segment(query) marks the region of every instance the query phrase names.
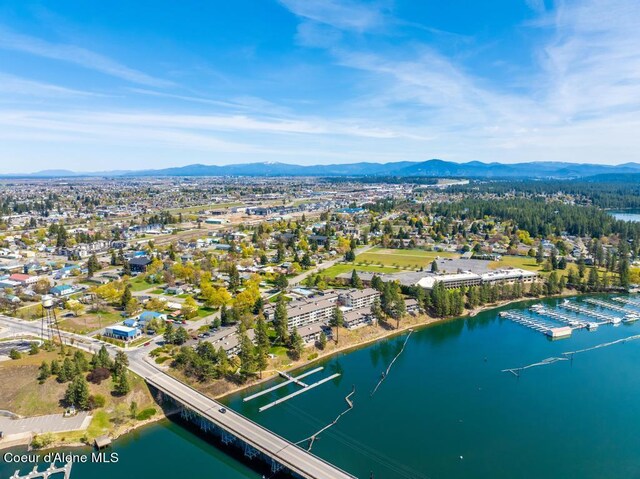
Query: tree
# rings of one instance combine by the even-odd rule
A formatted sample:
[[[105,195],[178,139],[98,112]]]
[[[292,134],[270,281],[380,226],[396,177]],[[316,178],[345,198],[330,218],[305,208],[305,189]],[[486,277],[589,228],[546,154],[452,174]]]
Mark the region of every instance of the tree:
[[[125,371],[129,364],[129,361],[127,356],[124,352],[119,350],[116,354],[115,360],[114,362],[112,371],[115,376],[119,376],[123,371]]]
[[[39,371],[38,380],[42,383],[48,378],[51,376],[51,370],[49,364],[45,361],[43,361],[39,367]]]
[[[293,359],[297,360],[301,357],[304,350],[304,342],[296,327],[294,327],[292,332],[290,336],[290,354]]]
[[[344,316],[342,311],[337,305],[333,314],[329,324],[331,326],[336,328],[336,345],[339,341],[339,328],[343,326],[344,322]]]
[[[270,347],[270,342],[266,322],[263,315],[259,314],[257,319],[255,328],[256,350],[256,357],[257,367],[260,372],[260,376],[262,377],[262,371],[268,367],[268,355]]]
[[[539,241],[537,252],[536,255],[536,263],[541,265],[544,259],[544,246],[542,240]]]
[[[96,271],[97,272],[100,268],[100,264],[94,252],[89,258],[87,262],[87,277],[92,277]]]
[[[127,315],[132,316],[141,309],[139,301],[136,298],[132,297],[127,303],[125,307],[125,311]]]
[[[38,354],[39,350],[39,348],[38,343],[34,342],[31,342],[30,345],[29,355],[34,355]]]
[[[354,270],[353,268],[351,277],[350,282],[351,287],[359,289],[363,289],[363,283],[359,276],[358,275],[355,269]]]
[[[64,401],[67,406],[73,406],[82,410],[88,410],[90,405],[89,398],[89,390],[87,382],[83,376],[79,375],[78,374],[68,386],[64,396]]]
[[[84,308],[84,306],[78,301],[74,299],[67,301],[66,306],[67,309],[73,313],[75,317],[77,317],[83,312]]]
[[[248,336],[244,327],[239,327],[239,343],[240,349],[238,355],[240,362],[240,369],[242,374],[246,375],[255,373],[257,365],[256,359],[255,348]]]
[[[438,271],[438,266],[437,261],[438,260],[434,259],[431,264],[431,272],[433,273],[437,273]]]
[[[324,350],[326,348],[327,342],[327,337],[324,331],[322,332],[321,332],[318,343],[318,347],[320,350]]]
[[[127,394],[130,390],[130,385],[129,383],[127,370],[123,370],[121,374],[118,375],[115,381],[114,387],[114,391],[116,395],[123,396]]]
[[[174,337],[175,331],[175,327],[174,329],[173,323],[169,322],[166,325],[163,337],[165,344],[172,344],[174,343],[175,335]]]
[[[130,264],[128,261],[124,260],[124,256],[123,258],[123,260],[122,265],[123,263],[122,272],[123,276],[131,276],[132,273]]]
[[[283,293],[279,295],[274,314],[274,318],[273,322],[276,333],[280,340],[282,344],[286,343],[288,339],[288,318],[287,309]]]
[[[229,289],[235,293],[238,289],[240,285],[240,276],[236,265],[233,263],[229,269]]]
[[[618,269],[620,286],[625,289],[629,289],[630,283],[629,261],[624,254],[619,261]]]
[[[191,319],[197,316],[198,310],[198,304],[192,296],[187,296],[183,302],[181,310],[185,319]]]
[[[127,305],[131,300],[132,298],[131,287],[128,283],[124,289],[124,290],[120,299],[120,306],[124,309],[125,309]]]
[[[275,282],[275,286],[281,291],[285,290],[288,286],[288,280],[285,274],[279,274],[276,279]]]
[[[175,345],[181,345],[185,343],[189,338],[189,336],[185,328],[181,326],[176,330],[173,341]]]
[[[104,368],[111,369],[113,365],[112,361],[104,344],[97,353],[92,357],[91,361],[91,365],[93,369],[100,367]]]

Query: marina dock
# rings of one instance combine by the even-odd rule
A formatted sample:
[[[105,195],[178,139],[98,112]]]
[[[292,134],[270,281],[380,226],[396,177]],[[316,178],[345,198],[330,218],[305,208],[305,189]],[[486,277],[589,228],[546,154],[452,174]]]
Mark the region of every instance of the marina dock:
[[[618,317],[603,313],[590,309],[579,306],[574,303],[566,301],[560,306],[563,308],[573,312],[599,320],[603,323],[612,324],[617,324],[622,320]],[[593,323],[597,325],[599,323]]]
[[[500,313],[500,316],[509,319],[514,322],[521,325],[542,333],[554,339],[558,339],[570,337],[572,333],[572,328],[568,326],[557,326],[549,322],[535,318],[528,317],[522,314],[511,311],[505,311]]]
[[[564,314],[557,311],[550,310],[540,305],[535,305],[529,309],[539,315],[546,316],[556,321],[561,323],[566,324],[573,329],[577,329],[586,328],[592,330],[597,328],[597,323],[591,323],[587,321],[581,320]]]

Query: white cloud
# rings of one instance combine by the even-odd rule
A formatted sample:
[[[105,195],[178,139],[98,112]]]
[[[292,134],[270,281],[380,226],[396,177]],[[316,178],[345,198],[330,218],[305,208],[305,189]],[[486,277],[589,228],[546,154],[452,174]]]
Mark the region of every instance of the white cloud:
[[[278,0],[281,4],[297,16],[340,29],[351,30],[362,32],[381,27],[384,23],[384,15],[379,4],[371,2],[365,3],[349,0]]]
[[[0,26],[0,48],[10,50],[22,52],[42,57],[71,63],[137,84],[158,87],[172,86],[171,82],[153,77],[137,70],[125,66],[107,57],[84,48],[73,45],[51,43],[38,38],[16,33]]]
[[[96,96],[95,93],[68,88],[53,84],[40,82],[8,74],[0,73],[0,92],[15,95],[34,97],[71,97],[78,96],[82,97],[89,96]]]

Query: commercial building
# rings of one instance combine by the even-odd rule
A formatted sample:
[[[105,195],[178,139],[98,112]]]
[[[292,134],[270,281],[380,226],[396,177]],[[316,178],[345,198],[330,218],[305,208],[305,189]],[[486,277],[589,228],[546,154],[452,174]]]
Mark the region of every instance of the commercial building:
[[[130,327],[121,325],[116,325],[105,328],[105,332],[104,335],[108,337],[124,341],[129,341],[134,339],[140,336],[141,332],[138,328],[134,327]]]
[[[431,274],[420,279],[415,285],[428,289],[432,289],[436,282],[441,282],[445,288],[451,289],[456,288],[474,286],[485,284],[498,284],[513,283],[517,281],[521,281],[525,283],[533,283],[538,277],[538,273],[516,268],[509,268],[492,271],[481,274],[477,274],[469,271],[452,274]]]

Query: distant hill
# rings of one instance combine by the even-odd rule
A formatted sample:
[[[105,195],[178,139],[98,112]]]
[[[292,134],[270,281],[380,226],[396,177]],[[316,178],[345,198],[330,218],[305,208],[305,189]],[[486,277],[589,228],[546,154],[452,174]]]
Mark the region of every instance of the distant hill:
[[[558,162],[533,162],[509,164],[499,163],[485,163],[477,161],[458,163],[436,159],[432,159],[422,162],[407,162],[375,163],[365,162],[346,164],[316,165],[307,166],[275,162],[251,163],[218,166],[198,164],[154,170],[91,172],[76,172],[65,170],[48,170],[35,173],[19,175],[0,175],[0,177],[26,178],[79,177],[158,177],[181,176],[189,177],[226,176],[285,177],[289,176],[330,177],[366,176],[371,177],[381,176],[392,177],[447,177],[484,178],[552,178],[565,179],[591,177],[599,175],[624,175],[640,173],[640,163],[629,163],[618,165],[581,164]]]

